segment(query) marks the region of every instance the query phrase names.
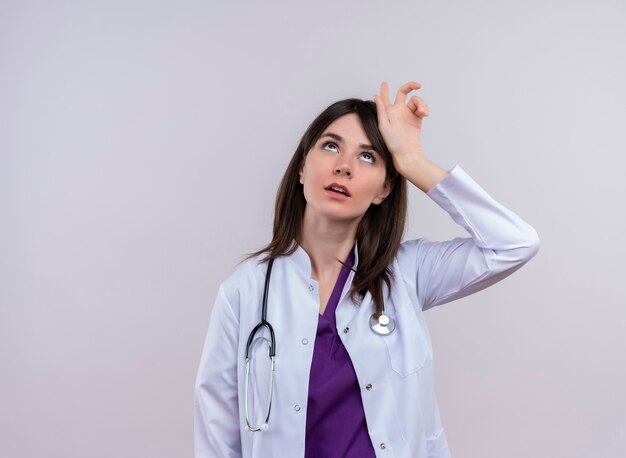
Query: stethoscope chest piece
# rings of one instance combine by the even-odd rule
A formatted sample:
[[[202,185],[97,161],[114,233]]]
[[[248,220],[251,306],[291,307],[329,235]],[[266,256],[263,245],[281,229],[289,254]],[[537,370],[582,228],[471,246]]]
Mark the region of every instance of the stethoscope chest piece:
[[[379,316],[375,313],[371,316],[369,321],[370,327],[376,334],[384,336],[390,334],[395,328],[395,321],[390,317],[383,312]]]

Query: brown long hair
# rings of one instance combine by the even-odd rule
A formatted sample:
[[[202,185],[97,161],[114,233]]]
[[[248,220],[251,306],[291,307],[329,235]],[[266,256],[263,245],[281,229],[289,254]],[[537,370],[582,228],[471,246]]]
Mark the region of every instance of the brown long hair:
[[[276,197],[272,241],[265,247],[258,251],[248,254],[241,262],[265,253],[259,263],[285,255],[291,255],[297,248],[297,242],[300,238],[306,202],[302,185],[299,181],[299,172],[303,166],[306,155],[327,127],[337,118],[350,113],[356,113],[374,149],[383,155],[386,167],[386,180],[392,180],[392,190],[380,205],[370,205],[357,228],[356,236],[359,252],[359,261],[349,294],[353,301],[360,302],[369,290],[379,314],[383,309],[383,281],[391,291],[391,280],[393,276],[390,266],[401,242],[405,227],[407,208],[407,189],[406,180],[394,167],[392,157],[378,128],[377,110],[374,102],[353,98],[336,101],[320,113],[309,126],[302,137],[281,181]]]

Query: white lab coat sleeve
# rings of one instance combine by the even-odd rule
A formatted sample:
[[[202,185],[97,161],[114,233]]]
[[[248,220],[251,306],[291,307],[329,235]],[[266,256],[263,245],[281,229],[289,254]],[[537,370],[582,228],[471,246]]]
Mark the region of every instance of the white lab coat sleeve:
[[[237,368],[238,342],[238,320],[221,285],[212,310],[195,385],[194,420],[194,434],[195,458],[213,458],[218,457],[233,458],[242,456],[238,408]]]
[[[496,201],[471,178],[458,164],[441,182],[427,192],[428,196],[449,214],[455,222],[463,226],[471,236],[466,238],[458,237],[448,241],[434,242],[424,238],[404,242],[399,251],[400,264],[403,274],[410,274],[409,281],[416,289],[417,298],[423,310],[455,300],[481,290],[507,277],[528,262],[538,252],[540,243],[536,230],[513,212]]]

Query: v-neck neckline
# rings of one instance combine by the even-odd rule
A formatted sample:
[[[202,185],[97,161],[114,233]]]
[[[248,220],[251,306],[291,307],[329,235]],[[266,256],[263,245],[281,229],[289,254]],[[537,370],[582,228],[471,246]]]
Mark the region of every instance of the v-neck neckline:
[[[343,265],[336,280],[323,313],[318,313],[319,317],[327,320],[331,322],[335,321],[331,318],[334,314],[346,282],[349,276],[351,269]],[[355,255],[354,254],[354,245],[353,248],[350,252],[345,262],[346,266],[352,267],[354,264]],[[327,315],[331,313],[328,309],[332,309],[332,315]]]

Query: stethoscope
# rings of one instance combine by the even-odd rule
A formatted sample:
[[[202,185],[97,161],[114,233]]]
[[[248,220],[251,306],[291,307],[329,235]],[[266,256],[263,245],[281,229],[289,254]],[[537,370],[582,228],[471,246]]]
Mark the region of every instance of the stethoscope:
[[[267,301],[272,267],[274,259],[270,259],[267,268],[262,305],[262,316],[261,320],[252,330],[247,341],[245,356],[245,399],[244,399],[247,430],[253,432],[263,431],[267,430],[272,403],[273,381],[275,362],[275,350],[276,348],[275,335],[273,328],[267,320]],[[270,334],[269,359],[270,357],[270,381],[269,386],[267,414],[263,423],[257,427],[252,426],[249,417],[248,404],[250,355],[250,348],[255,336],[262,328],[266,328]],[[376,312],[370,317],[369,324],[372,331],[376,334],[383,336],[388,335],[395,330],[395,320],[385,313],[383,303],[382,312],[379,316]]]

